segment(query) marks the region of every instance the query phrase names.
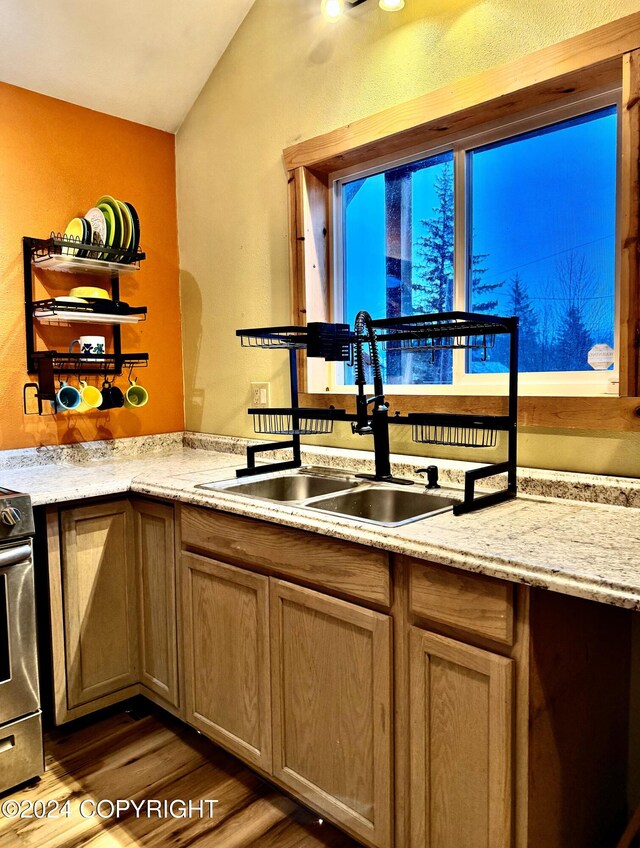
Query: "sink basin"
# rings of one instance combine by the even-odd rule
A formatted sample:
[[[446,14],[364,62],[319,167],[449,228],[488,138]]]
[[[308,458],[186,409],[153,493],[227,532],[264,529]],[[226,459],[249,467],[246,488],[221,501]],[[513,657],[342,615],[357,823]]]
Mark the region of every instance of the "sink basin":
[[[448,510],[459,501],[443,495],[433,494],[417,486],[410,489],[401,489],[384,484],[364,482],[347,471],[311,466],[292,471],[272,474],[244,480],[237,479],[200,484],[195,488],[222,491],[232,494],[275,502],[290,503],[300,507],[317,510],[383,526],[397,526]]]
[[[308,505],[314,509],[334,513],[385,526],[397,526],[429,516],[449,509],[460,501],[443,496],[430,494],[423,491],[410,491],[391,488],[366,486],[353,491],[327,497]]]
[[[203,484],[197,488],[214,489],[222,489],[226,492],[277,501],[303,501],[317,497],[358,487],[358,481],[351,480],[346,477],[328,476],[320,473],[304,472],[297,473],[244,482],[218,483]]]

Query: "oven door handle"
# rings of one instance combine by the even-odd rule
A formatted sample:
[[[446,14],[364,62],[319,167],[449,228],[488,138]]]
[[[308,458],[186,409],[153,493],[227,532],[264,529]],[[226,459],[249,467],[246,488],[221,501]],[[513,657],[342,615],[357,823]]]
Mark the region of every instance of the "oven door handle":
[[[31,558],[32,550],[31,541],[26,541],[10,547],[0,548],[0,569],[22,563],[28,562]]]

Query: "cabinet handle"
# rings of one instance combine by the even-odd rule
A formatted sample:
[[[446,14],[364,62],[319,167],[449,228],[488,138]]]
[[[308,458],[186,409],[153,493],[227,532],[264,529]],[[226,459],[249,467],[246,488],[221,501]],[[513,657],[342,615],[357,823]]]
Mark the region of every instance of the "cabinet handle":
[[[0,754],[1,754],[15,747],[15,737],[16,736],[12,735],[0,740]]]

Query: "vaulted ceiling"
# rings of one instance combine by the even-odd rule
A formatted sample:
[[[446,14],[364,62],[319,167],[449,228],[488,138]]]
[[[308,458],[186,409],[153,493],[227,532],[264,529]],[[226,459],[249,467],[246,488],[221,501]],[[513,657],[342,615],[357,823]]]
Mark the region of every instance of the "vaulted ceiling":
[[[68,0],[0,0],[0,80],[80,105],[172,132],[176,131],[255,0],[120,0],[85,2]]]

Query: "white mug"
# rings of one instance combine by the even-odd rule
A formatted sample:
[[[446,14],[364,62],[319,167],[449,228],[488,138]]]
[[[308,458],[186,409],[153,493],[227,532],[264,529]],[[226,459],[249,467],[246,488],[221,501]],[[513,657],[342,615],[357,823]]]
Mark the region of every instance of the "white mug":
[[[69,346],[69,352],[72,352],[75,344],[80,345],[80,354],[90,354],[92,357],[106,352],[106,344],[105,337],[99,336],[81,336],[81,337],[72,341]],[[95,360],[98,361],[105,361],[103,360]]]

